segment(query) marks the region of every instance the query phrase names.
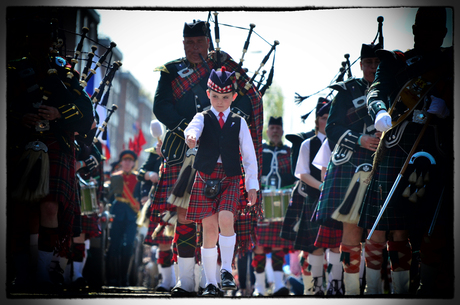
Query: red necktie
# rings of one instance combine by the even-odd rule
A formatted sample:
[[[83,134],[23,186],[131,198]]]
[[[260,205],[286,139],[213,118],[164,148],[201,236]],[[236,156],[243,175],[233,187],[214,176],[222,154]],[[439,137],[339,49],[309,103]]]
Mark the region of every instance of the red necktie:
[[[224,115],[221,111],[219,114],[219,122],[222,129],[224,125],[223,115]]]

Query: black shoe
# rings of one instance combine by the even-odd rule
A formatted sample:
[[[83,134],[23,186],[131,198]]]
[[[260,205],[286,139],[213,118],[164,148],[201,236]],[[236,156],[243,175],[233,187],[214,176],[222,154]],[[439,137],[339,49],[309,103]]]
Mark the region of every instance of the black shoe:
[[[179,287],[174,287],[171,291],[171,297],[192,297],[196,294],[194,292],[190,292],[183,289]]]
[[[78,277],[75,281],[72,282],[71,287],[75,289],[82,289],[87,288],[88,284],[86,280],[82,277]]]
[[[197,296],[202,296],[202,294],[205,290],[206,289],[200,286],[198,289],[197,294]]]
[[[51,261],[51,269],[49,272],[49,277],[52,283],[56,285],[60,286],[64,285],[64,278],[63,273],[64,275],[64,270],[60,267],[59,262],[57,262],[53,261],[52,263]]]
[[[203,297],[223,297],[223,291],[222,291],[214,285],[213,284],[209,284],[205,289],[202,294]]]
[[[283,287],[281,288],[275,292],[274,291],[273,296],[285,296],[290,295],[290,292],[288,288],[287,287]]]
[[[236,290],[237,288],[233,275],[229,272],[227,270],[223,269],[222,271],[221,269],[221,282],[222,290]]]
[[[156,286],[155,291],[155,292],[159,292],[163,293],[166,292],[168,293],[172,291],[162,286]]]

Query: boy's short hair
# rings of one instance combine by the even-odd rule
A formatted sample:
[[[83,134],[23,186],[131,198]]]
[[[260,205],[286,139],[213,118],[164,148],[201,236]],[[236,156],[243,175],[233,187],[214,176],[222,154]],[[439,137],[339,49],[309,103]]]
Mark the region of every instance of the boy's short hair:
[[[207,84],[209,89],[218,93],[231,93],[235,92],[235,83],[236,81],[235,72],[228,72],[223,65],[222,68],[217,71],[213,69],[210,74]]]

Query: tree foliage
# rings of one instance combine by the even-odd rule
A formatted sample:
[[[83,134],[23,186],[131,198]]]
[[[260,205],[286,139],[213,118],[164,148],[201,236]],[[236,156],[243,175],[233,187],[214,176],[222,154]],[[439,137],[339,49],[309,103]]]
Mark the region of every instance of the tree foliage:
[[[264,116],[263,135],[263,139],[268,142],[268,138],[265,131],[267,130],[269,118],[272,116],[275,117],[283,117],[284,111],[283,105],[284,103],[284,98],[282,93],[282,89],[274,82],[265,93],[263,97]]]

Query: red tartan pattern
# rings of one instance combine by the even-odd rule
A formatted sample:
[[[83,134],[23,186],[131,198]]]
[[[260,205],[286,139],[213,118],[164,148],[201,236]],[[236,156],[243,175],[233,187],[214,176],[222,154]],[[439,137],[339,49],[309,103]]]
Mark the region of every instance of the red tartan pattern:
[[[192,73],[184,77],[177,77],[173,80],[171,85],[174,99],[176,101],[180,99],[183,95],[191,89],[192,85],[196,85],[204,77],[208,77],[208,73],[205,65],[200,63],[201,64],[194,65],[194,69],[191,69]]]
[[[168,203],[167,200],[171,193],[173,187],[177,179],[182,166],[183,165],[175,165],[171,166],[166,164],[161,168],[159,176],[159,182],[155,192],[153,200],[150,209],[151,212],[155,211],[159,212],[163,212],[167,210],[173,211],[176,207],[173,205]],[[161,219],[155,219],[155,213],[151,213],[151,221],[161,222]]]
[[[101,230],[97,213],[94,213],[90,215],[82,215],[81,218],[81,225],[82,231],[85,235],[85,239],[89,239],[97,237],[101,234]]]
[[[156,239],[152,239],[152,234],[155,229],[158,225],[158,223],[150,221],[149,224],[149,229],[147,234],[144,239],[144,243],[148,245],[168,244],[172,244],[173,237],[166,236],[163,234],[165,230],[160,231],[155,238]],[[152,228],[153,228],[151,234],[150,231],[151,227]]]
[[[300,260],[301,267],[301,271],[302,275],[310,276],[311,274],[310,269],[311,271],[310,265],[308,262],[308,258],[309,252],[305,251],[303,251],[302,254],[302,256]]]
[[[157,263],[162,266],[165,265],[165,264],[170,266],[171,264],[173,255],[172,250],[167,250],[169,251],[160,251],[158,252],[159,254],[157,259]]]
[[[246,94],[250,98],[252,105],[251,121],[248,122],[256,153],[258,164],[262,164],[262,140],[263,118],[263,103],[259,92],[252,86]],[[200,63],[194,66],[193,72],[189,75],[185,77],[176,77],[172,83],[172,87],[174,100],[179,100],[182,95],[190,90],[191,87],[197,83],[204,77],[208,75],[205,65]],[[238,88],[244,88],[249,78],[244,69],[239,69],[240,76],[237,81]],[[227,53],[228,59],[221,64],[227,68],[227,71],[235,71],[238,65],[238,63],[233,60]],[[214,69],[216,64],[212,57],[212,53],[209,53],[206,62],[210,69]],[[260,166],[258,175],[259,181],[262,173],[262,169]],[[254,209],[259,210],[258,216],[261,213],[259,204]],[[261,195],[259,194],[259,202],[261,201]]]
[[[59,243],[57,251],[64,257],[69,251],[69,242],[73,234],[74,219],[76,215],[80,215],[80,206],[78,192],[76,192],[77,186],[75,171],[75,162],[74,147],[71,145],[72,153],[67,153],[62,149],[54,138],[44,142],[48,147],[48,152],[50,168],[50,175],[49,186],[50,192],[46,199],[54,201],[59,203],[58,221],[59,225]],[[69,138],[73,140],[73,136]]]
[[[342,235],[343,231],[338,229],[335,229],[321,225],[319,228],[317,237],[314,246],[318,248],[336,248],[340,246],[342,238]]]
[[[176,234],[182,235],[190,233],[192,231],[194,231],[194,229],[187,225],[182,225],[178,224],[176,227]],[[174,242],[178,242],[177,241],[174,237]]]
[[[238,213],[236,221],[234,226],[237,237],[237,247],[236,251],[241,257],[243,253],[249,251],[254,247],[254,243],[255,237],[253,237],[254,233],[254,228],[257,222],[252,215],[245,213]]]
[[[168,195],[174,184],[180,170],[181,166],[169,166],[167,172],[166,169],[167,165],[164,161],[160,166],[159,175],[159,181],[158,185],[155,189],[154,197],[152,202],[149,208],[150,215],[148,231],[146,236],[144,239],[144,243],[149,245],[162,244],[170,244],[173,238],[163,234],[164,230],[160,231],[154,239],[152,239],[152,234],[160,222],[162,222],[160,214],[161,211],[166,211],[166,207],[171,210],[175,210],[175,206],[170,205],[167,201]],[[160,188],[160,185],[165,186]]]
[[[197,173],[191,193],[190,202],[187,212],[186,219],[201,223],[202,219],[209,217],[224,210],[229,211],[236,215],[237,211],[237,206],[240,201],[240,176],[226,177],[223,167],[221,163],[217,163],[213,173],[209,175],[200,172],[201,177],[205,180],[210,179],[222,179],[225,177],[221,184],[221,191],[215,199],[210,199],[204,196],[203,192],[205,185]]]
[[[263,254],[257,254],[255,252],[252,260],[251,265],[257,273],[260,273],[264,271],[265,269],[266,261],[266,257],[265,253]]]
[[[285,154],[278,154],[277,156],[278,168],[278,172],[281,174],[286,174],[291,173],[291,150],[289,146],[285,146],[284,149],[286,149],[287,153]]]
[[[245,210],[253,221],[248,221],[244,218],[243,222],[235,221],[235,231],[241,233],[237,235],[236,255],[251,249],[252,245],[250,241],[257,219],[262,219],[263,215],[261,207],[262,195],[260,191],[258,195],[257,203],[253,207],[247,208],[246,204],[247,200],[247,193],[244,188],[244,172],[240,182],[241,193],[245,196],[240,196],[238,210],[240,211]],[[254,85],[250,87],[246,94],[251,101],[252,106],[251,119],[248,123],[256,154],[258,164],[262,164],[262,140],[263,118],[263,104],[261,95]],[[160,180],[154,200],[155,204],[151,214],[151,221],[154,220],[158,213],[167,209],[173,209],[176,207],[166,202],[168,195],[178,176],[181,166],[177,166],[177,173],[169,173],[172,168],[160,170]],[[173,82],[172,86],[173,94],[176,100],[185,92],[187,92],[195,82],[199,81],[198,72],[201,75],[205,68],[204,64],[199,64],[195,66],[198,73],[192,73],[189,80],[186,78],[182,79],[183,83]],[[243,69],[239,70],[241,77],[237,80],[238,88],[243,89],[249,78]],[[238,65],[227,53],[228,59],[222,64],[226,67],[228,71],[234,71]],[[212,54],[209,54],[206,61],[210,69],[215,68],[215,63],[212,58]],[[148,238],[154,230],[150,224],[148,237],[145,242],[149,242]],[[259,184],[262,173],[262,168],[260,165],[258,174]],[[157,217],[156,222],[162,221]],[[168,178],[162,178],[162,174]],[[250,227],[248,232],[248,225]]]
[[[148,230],[147,235],[144,242],[148,244],[155,244],[152,240],[151,236],[154,231],[159,223],[162,223],[161,213],[168,210],[174,211],[176,207],[168,203],[167,200],[174,184],[176,181],[182,165],[169,166],[164,163],[160,168],[158,186],[156,187],[154,197],[149,209],[150,215],[150,221]],[[163,241],[160,243],[166,243],[167,240],[160,238],[161,232],[156,238],[157,241]],[[173,238],[166,238],[171,240]]]
[[[250,87],[246,94],[251,101],[252,105],[251,121],[248,123],[256,154],[258,164],[262,164],[263,160],[262,147],[263,114],[263,103],[262,98],[258,90],[255,89],[255,85]],[[251,214],[255,219],[257,218],[261,219],[263,215],[261,209],[262,193],[259,191],[258,196],[257,204],[250,208]],[[243,69],[239,69],[240,76],[237,81],[238,88],[242,89],[246,84],[246,82],[250,79]],[[227,71],[235,71],[238,65],[238,63],[233,60],[230,55],[227,54],[229,58],[223,65],[227,68]],[[207,62],[210,68],[215,68],[215,62],[212,58],[213,54],[209,54]],[[262,166],[259,166],[258,178],[260,183],[260,178],[262,175]],[[245,195],[247,199],[247,194],[245,191]]]
[[[275,221],[269,222],[263,221],[259,221],[256,228],[257,245],[264,247],[270,247],[274,248],[277,247],[288,248],[289,251],[293,250],[293,242],[282,238],[280,236],[282,225],[282,221]]]

